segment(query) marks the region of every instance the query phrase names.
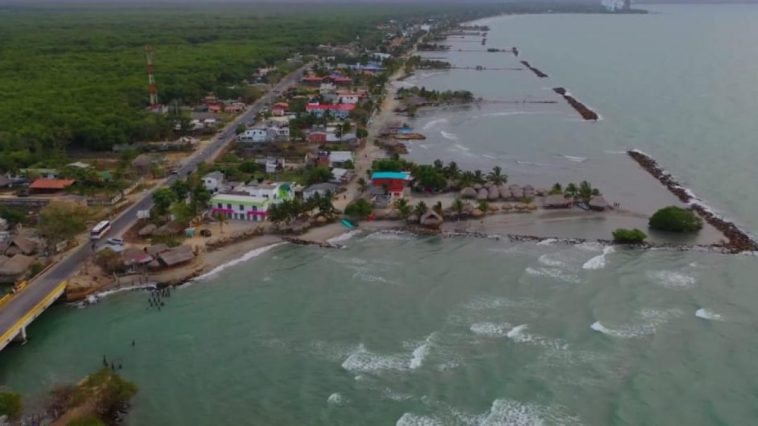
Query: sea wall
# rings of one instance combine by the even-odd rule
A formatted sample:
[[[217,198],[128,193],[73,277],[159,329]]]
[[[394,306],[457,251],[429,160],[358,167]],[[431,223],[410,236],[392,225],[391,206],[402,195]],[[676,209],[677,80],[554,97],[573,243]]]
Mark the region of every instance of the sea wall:
[[[737,253],[749,251],[758,251],[758,241],[736,225],[713,212],[704,202],[696,197],[690,190],[683,186],[667,171],[660,166],[654,158],[637,149],[628,151],[628,155],[672,192],[677,198],[686,203],[708,223],[720,231],[727,237],[728,241],[726,248],[730,253]]]
[[[548,75],[537,68],[531,65],[528,61],[523,60],[519,61],[526,67],[529,69],[536,75],[540,78],[548,78]]]
[[[553,89],[556,93],[564,97],[565,100],[581,115],[584,120],[590,120],[594,121],[599,119],[599,115],[595,112],[579,101],[568,93],[566,89],[562,87],[558,87]]]

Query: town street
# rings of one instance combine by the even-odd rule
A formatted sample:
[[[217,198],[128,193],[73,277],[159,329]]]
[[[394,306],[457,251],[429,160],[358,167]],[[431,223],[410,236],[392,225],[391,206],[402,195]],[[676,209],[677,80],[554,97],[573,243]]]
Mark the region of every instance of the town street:
[[[146,210],[152,207],[152,192],[161,186],[169,186],[178,179],[183,179],[189,174],[194,171],[199,163],[211,160],[224,150],[236,137],[235,129],[239,124],[252,122],[257,114],[283,91],[300,80],[304,71],[310,64],[306,64],[284,78],[263,96],[252,104],[246,111],[231,122],[218,134],[212,139],[211,143],[202,150],[190,156],[178,170],[176,174],[164,180],[162,184],[146,192],[131,205],[112,220],[112,229],[108,235],[112,236],[121,235],[134,225],[137,220],[137,211]],[[31,309],[41,301],[62,281],[70,277],[92,253],[92,247],[87,243],[74,250],[39,277],[33,280],[10,301],[0,309],[0,336],[8,330]]]

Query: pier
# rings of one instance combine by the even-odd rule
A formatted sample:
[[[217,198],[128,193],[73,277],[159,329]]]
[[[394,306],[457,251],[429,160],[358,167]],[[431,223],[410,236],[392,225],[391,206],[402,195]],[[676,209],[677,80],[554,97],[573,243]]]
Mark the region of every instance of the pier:
[[[521,61],[520,61],[524,66],[528,68],[533,72],[540,78],[548,78],[548,75],[537,68],[531,65],[528,61],[523,60]],[[517,53],[514,52],[514,53],[517,57]]]
[[[565,100],[581,115],[584,120],[595,121],[599,119],[599,115],[581,102],[569,94],[565,88],[560,87],[552,90],[558,94],[564,97]]]

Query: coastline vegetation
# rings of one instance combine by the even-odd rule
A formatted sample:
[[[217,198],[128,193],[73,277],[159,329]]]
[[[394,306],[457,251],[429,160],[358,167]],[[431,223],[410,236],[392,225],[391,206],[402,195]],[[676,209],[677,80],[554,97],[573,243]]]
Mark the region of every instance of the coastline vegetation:
[[[703,228],[703,220],[691,210],[675,206],[669,206],[659,210],[652,215],[649,220],[649,224],[650,228],[661,231],[683,233],[696,232]]]
[[[643,243],[647,236],[644,232],[638,229],[632,229],[618,228],[612,232],[614,242],[622,244],[638,244]]]

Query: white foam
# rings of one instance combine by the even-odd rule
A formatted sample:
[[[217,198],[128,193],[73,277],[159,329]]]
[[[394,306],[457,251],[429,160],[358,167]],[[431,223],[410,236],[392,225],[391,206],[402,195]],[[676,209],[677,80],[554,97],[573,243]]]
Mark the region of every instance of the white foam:
[[[573,162],[582,163],[586,161],[587,159],[586,157],[576,156],[567,155],[563,155],[562,157],[568,160]]]
[[[515,342],[516,343],[526,343],[556,351],[562,351],[567,349],[568,345],[561,339],[554,339],[529,333],[526,331],[528,328],[527,324],[522,324],[515,327],[506,333],[506,337]]]
[[[399,284],[384,277],[379,275],[373,274],[364,269],[359,269],[353,274],[352,279],[360,281],[370,283],[395,284]]]
[[[600,251],[603,249],[603,245],[599,243],[595,242],[585,242],[575,245],[574,247],[582,250],[589,251]]]
[[[722,321],[724,319],[721,315],[709,310],[704,308],[700,308],[695,312],[695,316],[702,319],[718,321]]]
[[[641,320],[639,323],[625,325],[615,328],[610,328],[597,321],[591,324],[590,328],[595,331],[614,337],[621,338],[636,338],[654,334],[659,326],[664,324],[673,318],[681,315],[681,311],[676,309],[666,310],[644,309],[639,312]]]
[[[327,403],[334,405],[343,405],[346,401],[346,399],[339,393],[332,393],[327,399]]]
[[[405,370],[408,365],[408,361],[401,356],[395,355],[385,355],[377,354],[367,350],[364,344],[360,344],[359,347],[348,356],[341,365],[343,369],[355,373],[372,373],[389,370]]]
[[[493,402],[488,413],[480,417],[478,424],[481,426],[527,426],[558,425],[577,425],[582,423],[578,418],[564,414],[558,405],[549,407],[533,403],[523,402],[507,399],[498,399]]]
[[[344,233],[329,239],[325,241],[330,244],[334,244],[342,242],[349,240],[362,232],[361,231],[360,229],[355,229]]]
[[[424,130],[428,130],[439,124],[443,124],[448,122],[449,121],[445,118],[439,118],[441,119],[436,119],[429,122],[425,124],[422,128]]]
[[[667,288],[678,289],[694,287],[696,281],[695,277],[676,271],[662,270],[664,271],[648,271],[648,277],[660,285],[661,285]]]
[[[424,361],[427,357],[430,351],[430,345],[428,342],[419,346],[413,350],[411,359],[409,363],[409,369],[416,369],[422,366]]]
[[[603,250],[602,254],[594,257],[585,262],[582,267],[586,270],[596,270],[603,269],[606,265],[607,261],[606,256],[615,252],[614,247],[610,246],[606,246]]]
[[[603,152],[610,155],[618,155],[627,154],[627,151],[619,150],[604,150]]]
[[[537,243],[536,245],[541,246],[547,246],[556,244],[560,240],[552,238],[548,238]]]
[[[406,412],[396,421],[396,426],[442,426],[443,424],[441,421],[433,417],[420,415]]]
[[[489,337],[502,337],[506,336],[511,327],[511,324],[507,323],[480,322],[473,324],[469,327],[472,332],[480,336]]]
[[[441,131],[440,133],[443,138],[450,140],[458,140],[458,136],[456,134],[444,131]]]
[[[525,270],[526,273],[533,276],[542,277],[552,278],[553,279],[570,283],[580,283],[581,281],[578,276],[571,274],[567,273],[559,268],[537,267],[539,268],[527,267]]]
[[[558,268],[567,266],[566,263],[560,260],[556,259],[552,255],[548,254],[542,254],[538,259],[538,261],[544,265],[552,267],[558,267]]]
[[[82,307],[86,304],[96,303],[103,299],[112,295],[124,292],[130,291],[154,289],[158,287],[153,283],[148,284],[137,285],[119,288],[96,293],[87,297],[86,303],[82,302],[78,306]]]
[[[282,242],[263,247],[255,249],[247,253],[241,257],[228,262],[217,267],[207,273],[197,277],[191,281],[198,281],[206,279],[214,276],[224,270],[228,268],[247,261],[259,256],[264,253],[274,248],[275,248],[288,243]]]

